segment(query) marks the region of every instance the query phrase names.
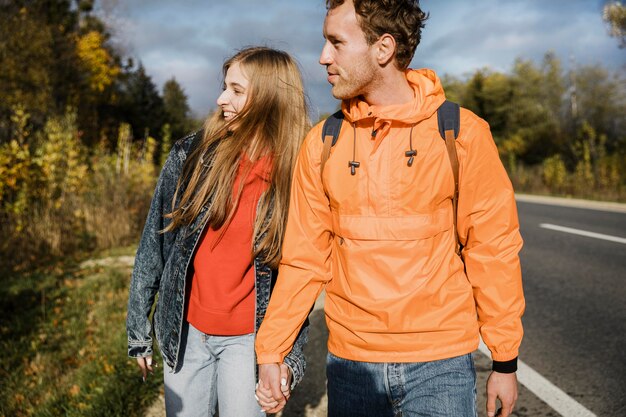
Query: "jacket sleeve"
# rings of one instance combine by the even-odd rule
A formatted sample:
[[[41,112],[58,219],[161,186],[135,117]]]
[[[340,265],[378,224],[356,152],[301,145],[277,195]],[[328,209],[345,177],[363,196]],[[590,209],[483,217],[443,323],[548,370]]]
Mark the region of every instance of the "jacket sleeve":
[[[300,152],[295,166],[291,192],[289,213],[283,246],[283,253],[276,285],[271,296],[266,315],[257,335],[256,344],[257,362],[261,364],[282,362],[291,350],[295,340],[317,297],[330,279],[330,262],[332,235],[332,223],[329,202],[322,185],[319,171],[322,146],[320,124],[309,133],[305,140]]]
[[[310,320],[306,319],[297,337],[291,350],[284,359],[285,364],[290,368],[293,376],[291,387],[292,391],[298,383],[300,383],[304,375],[306,368],[306,358],[303,351],[305,346],[308,341],[309,321]]]
[[[176,233],[159,233],[171,222],[162,215],[171,212],[172,197],[179,177],[182,164],[181,155],[181,146],[177,143],[173,147],[163,167],[158,180],[136,255],[130,286],[127,317],[128,355],[132,357],[145,357],[153,354],[152,327],[149,318],[169,251]]]
[[[522,245],[514,193],[509,179],[501,162],[487,123],[480,119],[473,117],[458,146],[461,165],[459,190],[458,221],[459,237],[464,247],[462,252],[467,276],[472,286],[482,338],[492,354],[495,370],[502,372],[515,372],[519,346],[523,335],[521,319],[525,306],[522,285],[519,255]]]
[[[290,368],[292,376],[291,390],[293,390],[297,384],[299,384],[303,378],[306,370],[306,358],[304,354],[304,348],[308,342],[309,322],[308,318],[307,318],[301,328],[291,350],[284,359],[284,363]],[[277,273],[279,271],[273,271]]]

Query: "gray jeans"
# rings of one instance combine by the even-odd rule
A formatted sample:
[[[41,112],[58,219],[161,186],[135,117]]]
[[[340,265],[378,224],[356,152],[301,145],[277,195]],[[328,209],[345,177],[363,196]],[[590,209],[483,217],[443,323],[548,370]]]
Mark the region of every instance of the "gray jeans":
[[[168,366],[164,364],[164,376],[166,413],[168,417],[207,417],[215,415],[217,405],[220,417],[258,417],[265,416],[254,397],[255,389],[255,366],[254,333],[238,336],[215,336],[205,334],[189,324],[187,331],[183,333],[182,347],[184,351],[178,371],[174,373]]]

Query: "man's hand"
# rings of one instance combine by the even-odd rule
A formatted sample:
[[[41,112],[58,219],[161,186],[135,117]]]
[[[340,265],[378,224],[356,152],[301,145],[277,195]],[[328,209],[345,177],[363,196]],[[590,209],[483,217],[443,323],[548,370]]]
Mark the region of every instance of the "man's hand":
[[[137,357],[136,359],[142,373],[142,378],[144,382],[146,381],[148,374],[148,372],[152,374],[153,373],[152,362],[152,356],[148,356],[146,357]]]
[[[257,400],[262,409],[267,413],[275,413],[281,410],[285,405],[287,400],[281,388],[281,367],[276,363],[274,364],[263,364],[259,365],[259,380],[257,385],[256,394]]]
[[[511,414],[517,400],[518,396],[517,382],[516,373],[499,373],[492,370],[487,382],[487,416],[492,417],[496,416],[496,400],[500,398],[501,406],[501,411],[497,416],[507,417]]]

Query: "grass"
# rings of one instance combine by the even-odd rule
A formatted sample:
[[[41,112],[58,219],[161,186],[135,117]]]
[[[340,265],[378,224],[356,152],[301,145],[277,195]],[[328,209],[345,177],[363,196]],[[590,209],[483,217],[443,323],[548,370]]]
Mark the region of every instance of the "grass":
[[[0,416],[141,416],[158,395],[162,379],[162,367],[155,368],[157,373],[144,384],[134,360],[128,358],[125,325],[126,308],[131,267],[115,265],[81,269],[75,264],[59,264],[44,271],[2,278],[0,293],[0,305],[2,312],[0,319],[0,348],[3,353],[0,368]],[[102,257],[134,254],[133,248],[125,248],[102,254]]]

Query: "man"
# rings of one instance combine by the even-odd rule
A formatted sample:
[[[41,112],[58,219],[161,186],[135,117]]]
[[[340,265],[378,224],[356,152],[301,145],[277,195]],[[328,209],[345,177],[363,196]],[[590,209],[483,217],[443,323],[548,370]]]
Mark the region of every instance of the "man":
[[[460,165],[460,177],[457,222],[462,254],[457,254],[453,211],[454,179],[446,147],[438,131],[437,109],[446,100],[440,81],[432,70],[405,70],[414,54],[426,16],[419,7],[419,0],[327,0],[328,11],[324,24],[325,43],[319,62],[326,67],[333,95],[341,101],[345,120],[337,142],[321,173],[322,125],[314,127],[304,142],[294,174],[290,211],[278,281],[256,343],[259,372],[258,398],[270,413],[282,408],[286,400],[281,391],[279,368],[318,294],[326,288],[325,313],[329,331],[327,371],[329,416],[475,416],[475,373],[470,353],[477,348],[480,334],[493,355],[493,370],[487,383],[487,415],[496,415],[496,399],[500,399],[503,417],[511,413],[517,398],[516,366],[522,334],[521,316],[525,310],[518,253],[522,246],[513,191],[486,123],[466,109],[460,109],[460,132],[455,142]]]

